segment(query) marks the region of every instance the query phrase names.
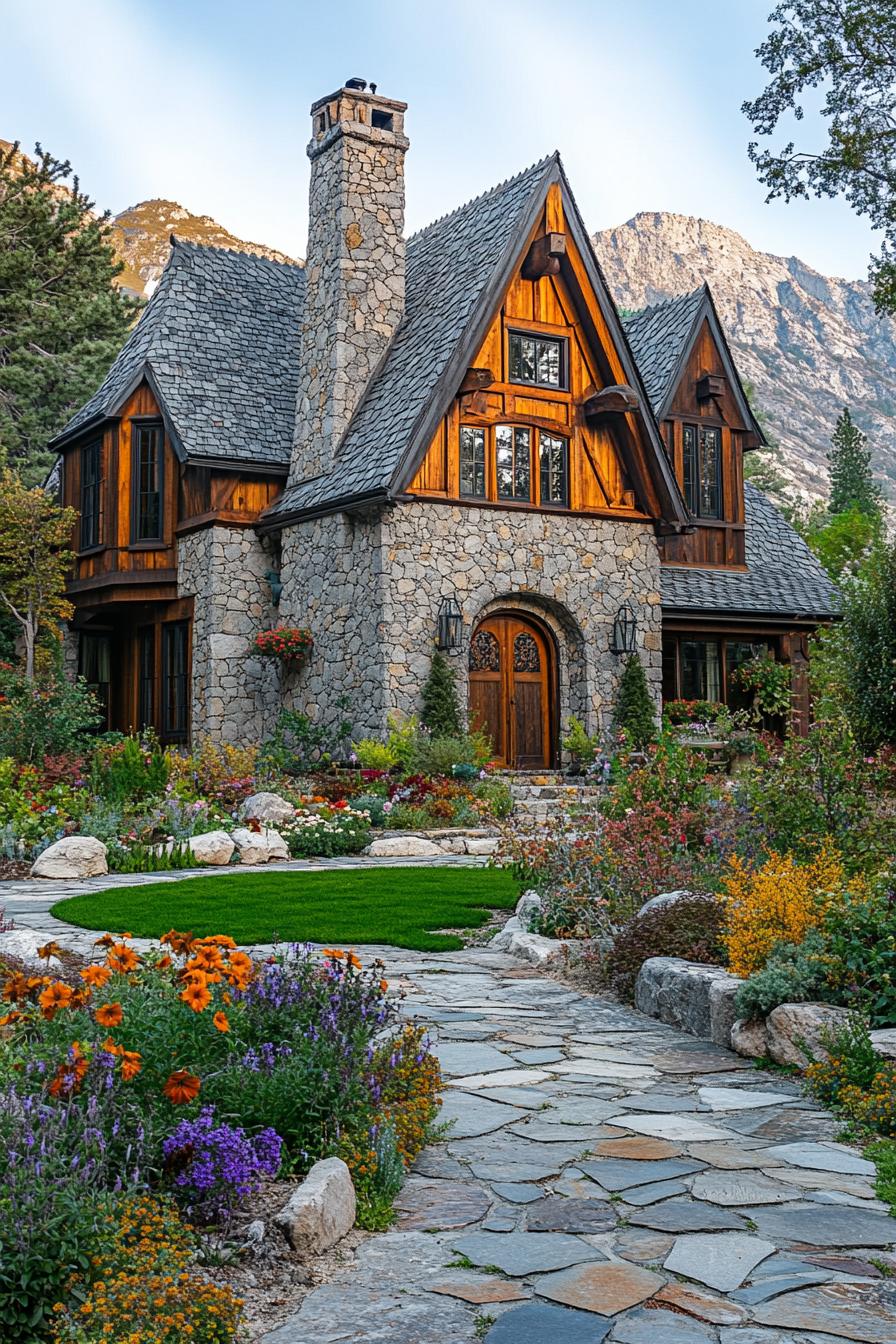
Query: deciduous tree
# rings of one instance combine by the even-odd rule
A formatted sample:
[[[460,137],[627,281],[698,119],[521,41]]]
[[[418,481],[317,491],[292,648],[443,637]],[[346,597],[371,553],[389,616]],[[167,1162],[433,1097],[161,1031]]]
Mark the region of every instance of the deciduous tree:
[[[24,645],[24,666],[26,677],[33,678],[38,637],[43,630],[55,631],[56,623],[72,615],[72,606],[63,595],[72,559],[70,547],[72,531],[77,516],[74,510],[60,507],[48,493],[39,487],[28,489],[14,472],[7,468],[0,471],[0,603],[19,626]]]

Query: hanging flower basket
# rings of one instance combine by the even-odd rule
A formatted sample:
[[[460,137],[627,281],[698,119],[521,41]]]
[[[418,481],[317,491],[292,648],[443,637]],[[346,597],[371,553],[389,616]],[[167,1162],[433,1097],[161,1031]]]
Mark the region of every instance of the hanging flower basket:
[[[253,646],[256,653],[278,661],[289,668],[299,668],[304,664],[313,646],[313,638],[310,630],[306,628],[279,627],[271,630],[259,632],[255,637]]]

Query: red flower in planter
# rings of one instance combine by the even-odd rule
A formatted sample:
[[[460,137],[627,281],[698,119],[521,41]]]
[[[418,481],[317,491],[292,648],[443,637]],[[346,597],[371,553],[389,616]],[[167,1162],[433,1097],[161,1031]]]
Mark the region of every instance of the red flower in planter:
[[[255,636],[253,643],[255,650],[263,656],[273,658],[289,665],[298,666],[304,661],[313,645],[313,638],[310,630],[303,628],[279,627],[272,630],[261,632]]]

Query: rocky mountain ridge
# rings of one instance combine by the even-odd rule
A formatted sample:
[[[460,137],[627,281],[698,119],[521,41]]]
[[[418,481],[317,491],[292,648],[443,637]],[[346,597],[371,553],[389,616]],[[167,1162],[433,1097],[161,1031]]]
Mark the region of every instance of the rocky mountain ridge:
[[[890,500],[896,499],[896,321],[875,315],[868,283],[823,276],[796,257],[781,257],[755,250],[738,232],[705,220],[654,211],[637,215],[621,226],[594,234],[593,243],[615,298],[622,308],[637,309],[689,291],[708,281],[741,376],[754,387],[754,401],[768,419],[768,427],[780,446],[778,466],[791,497],[821,497],[827,490],[826,454],[836,419],[844,405],[849,406],[857,423],[869,436],[876,474]]]

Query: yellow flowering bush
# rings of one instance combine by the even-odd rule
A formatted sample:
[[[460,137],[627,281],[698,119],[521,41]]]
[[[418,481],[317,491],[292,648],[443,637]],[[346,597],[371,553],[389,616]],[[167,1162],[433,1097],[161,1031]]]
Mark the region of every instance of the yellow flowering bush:
[[[179,1344],[188,1339],[194,1344],[230,1344],[237,1332],[242,1304],[229,1288],[217,1288],[189,1268],[193,1255],[193,1235],[166,1201],[148,1196],[134,1196],[123,1201],[107,1215],[99,1237],[100,1251],[92,1257],[89,1269],[74,1276],[69,1286],[71,1306],[58,1303],[52,1325],[51,1344]]]
[[[832,903],[844,900],[857,886],[855,882],[846,885],[842,861],[829,842],[825,842],[814,857],[801,864],[793,856],[771,852],[761,867],[751,870],[736,856],[730,860],[728,874],[723,883],[722,897],[727,913],[726,941],[730,969],[733,974],[746,977],[761,969],[777,943],[799,944],[808,931],[818,927]]]

